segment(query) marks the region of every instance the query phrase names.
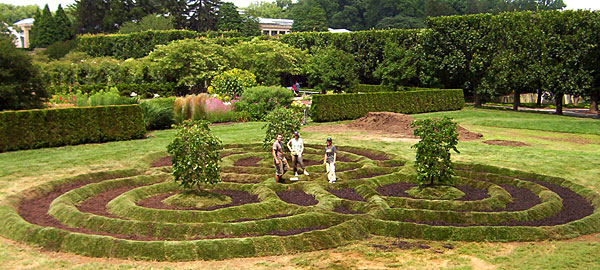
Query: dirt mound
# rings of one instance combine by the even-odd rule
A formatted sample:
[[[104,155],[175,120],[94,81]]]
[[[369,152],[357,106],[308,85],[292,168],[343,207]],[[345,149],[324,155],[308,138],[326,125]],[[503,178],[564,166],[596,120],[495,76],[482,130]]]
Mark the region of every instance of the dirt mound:
[[[522,142],[517,141],[501,140],[487,140],[482,142],[489,145],[509,146],[513,147],[517,147],[530,146],[529,144]]]
[[[390,112],[370,112],[365,116],[346,124],[348,128],[366,130],[371,131],[375,130],[385,133],[389,133],[411,138],[418,138],[412,134],[414,129],[409,126],[415,119],[408,115]],[[471,132],[459,125],[457,129],[459,135],[459,139],[463,141],[469,140],[473,140],[481,138],[482,134]]]

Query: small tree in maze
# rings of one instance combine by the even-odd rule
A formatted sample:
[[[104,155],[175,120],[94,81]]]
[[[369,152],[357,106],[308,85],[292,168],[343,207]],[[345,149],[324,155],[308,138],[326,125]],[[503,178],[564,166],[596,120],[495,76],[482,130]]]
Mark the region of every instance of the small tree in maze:
[[[266,148],[270,147],[273,142],[276,138],[277,134],[281,133],[283,137],[282,142],[284,143],[288,142],[291,138],[294,131],[298,131],[300,129],[301,123],[303,117],[302,113],[292,109],[282,107],[278,107],[269,113],[266,117],[267,124],[262,129],[266,129],[266,133],[263,145]]]
[[[410,126],[416,128],[413,132],[414,135],[420,137],[420,141],[411,147],[417,149],[416,158],[416,167],[419,186],[441,184],[453,185],[453,178],[454,172],[451,160],[451,150],[460,153],[456,148],[458,141],[457,123],[452,122],[450,118],[445,117],[442,119],[429,119],[414,121]]]
[[[219,162],[221,161],[220,154],[222,147],[222,143],[219,138],[213,135],[207,121],[186,121],[179,125],[174,139],[167,147],[168,153],[172,154],[172,168],[175,181],[180,183],[184,187],[190,189],[196,188],[199,184],[206,183],[214,184],[220,181],[220,171]]]

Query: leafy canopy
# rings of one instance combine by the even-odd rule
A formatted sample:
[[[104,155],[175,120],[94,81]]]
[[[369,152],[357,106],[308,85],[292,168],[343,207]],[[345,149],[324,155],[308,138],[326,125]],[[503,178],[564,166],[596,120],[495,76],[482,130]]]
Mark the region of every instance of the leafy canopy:
[[[282,142],[286,142],[290,140],[294,131],[298,131],[300,128],[303,115],[297,111],[292,109],[281,107],[279,107],[267,114],[266,119],[266,123],[263,129],[266,129],[266,134],[262,145],[266,148],[270,147],[276,138],[278,134],[282,134],[283,137]]]

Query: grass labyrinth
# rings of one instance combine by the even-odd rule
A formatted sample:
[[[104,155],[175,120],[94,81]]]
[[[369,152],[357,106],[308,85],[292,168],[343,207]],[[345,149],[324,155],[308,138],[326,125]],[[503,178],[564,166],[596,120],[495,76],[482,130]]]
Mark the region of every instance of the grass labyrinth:
[[[365,148],[341,146],[337,165],[339,182],[334,185],[328,183],[321,164],[321,146],[307,145],[305,153],[310,178],[302,175],[300,181],[284,185],[274,183],[272,163],[269,153],[256,144],[229,144],[222,153],[222,183],[201,187],[213,197],[190,204],[175,203],[187,194],[172,179],[168,159],[164,153],[143,158],[153,165],[147,170],[116,170],[99,173],[89,173],[48,182],[9,196],[0,207],[0,234],[11,239],[41,246],[50,249],[90,256],[166,261],[183,261],[286,254],[333,248],[373,235],[431,240],[496,241],[528,241],[550,239],[565,239],[600,231],[600,195],[588,188],[561,178],[494,167],[464,163],[457,163],[458,189],[466,195],[454,200],[429,200],[412,197],[406,192],[416,184],[415,174],[404,168],[405,160],[398,156]]]

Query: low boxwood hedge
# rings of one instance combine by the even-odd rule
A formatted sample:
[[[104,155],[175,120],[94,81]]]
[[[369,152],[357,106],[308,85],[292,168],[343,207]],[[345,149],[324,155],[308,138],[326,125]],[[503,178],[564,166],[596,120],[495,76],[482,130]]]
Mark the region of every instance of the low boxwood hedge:
[[[314,95],[312,100],[311,113],[312,120],[318,122],[323,122],[344,120],[360,118],[370,112],[386,111],[407,114],[454,110],[461,110],[464,106],[464,99],[463,90],[459,89],[430,89],[424,90],[393,92],[362,93],[346,94],[320,95]]]
[[[0,152],[47,147],[126,140],[142,138],[146,132],[140,105],[120,105],[117,106],[79,107],[56,109],[9,111],[0,112]]]

